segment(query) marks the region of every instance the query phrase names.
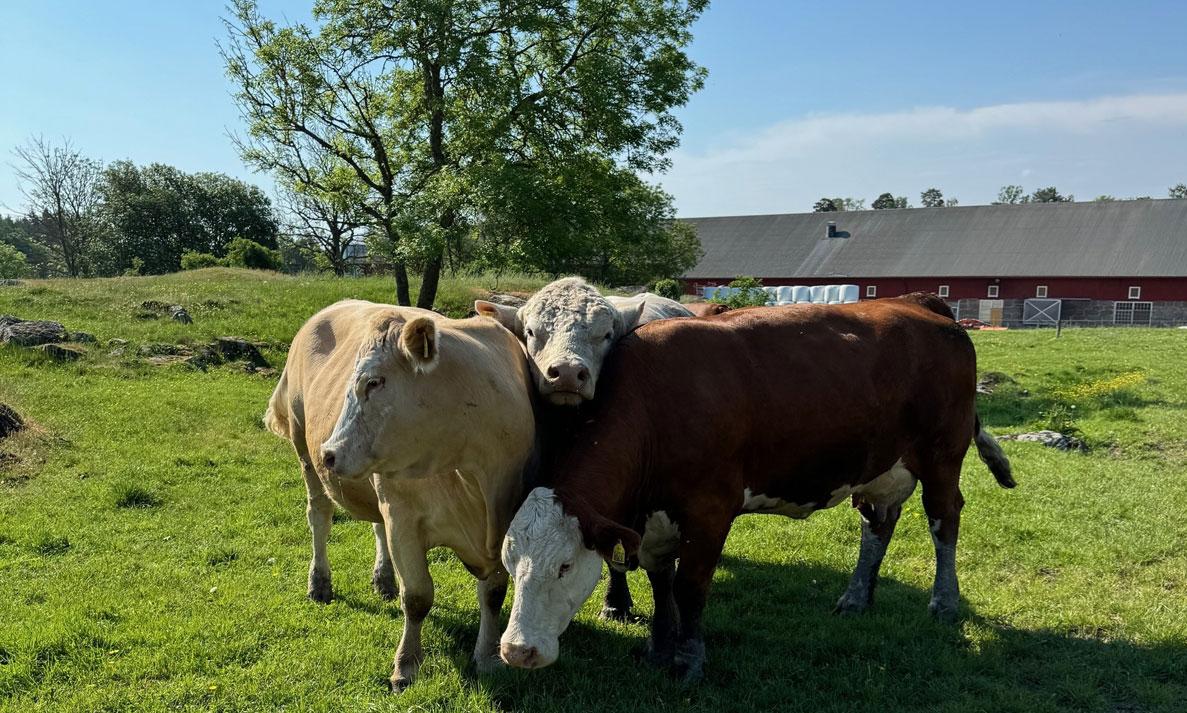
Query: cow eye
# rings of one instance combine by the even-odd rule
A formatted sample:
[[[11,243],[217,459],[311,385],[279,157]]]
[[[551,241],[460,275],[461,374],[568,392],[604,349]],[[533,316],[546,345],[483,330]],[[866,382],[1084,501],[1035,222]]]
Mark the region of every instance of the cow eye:
[[[377,378],[372,378],[367,381],[365,387],[365,397],[369,397],[373,391],[384,386],[385,380],[382,376]]]
[[[527,327],[526,331],[526,335],[529,337],[534,337],[534,333],[532,329]]]
[[[562,578],[570,571],[571,567],[571,563],[565,563],[561,565],[558,574],[558,579]]]
[[[612,338],[612,332],[607,332],[604,337],[605,342],[606,341],[610,341]]]

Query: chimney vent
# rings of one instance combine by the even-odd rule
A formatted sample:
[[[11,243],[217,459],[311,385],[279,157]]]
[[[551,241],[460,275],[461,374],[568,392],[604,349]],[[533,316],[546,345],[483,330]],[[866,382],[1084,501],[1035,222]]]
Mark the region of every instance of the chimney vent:
[[[826,238],[834,238],[838,237],[837,233],[836,222],[834,221],[828,221],[827,225],[826,234]]]

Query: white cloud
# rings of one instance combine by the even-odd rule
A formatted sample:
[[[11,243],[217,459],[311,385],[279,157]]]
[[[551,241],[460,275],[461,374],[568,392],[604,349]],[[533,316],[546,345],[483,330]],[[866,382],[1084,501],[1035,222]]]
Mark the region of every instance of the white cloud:
[[[748,136],[735,136],[703,151],[680,150],[673,157],[673,168],[660,182],[675,195],[681,215],[805,211],[821,195],[852,195],[869,199],[886,190],[916,199],[919,191],[936,184],[966,204],[989,201],[1003,183],[1053,184],[1089,198],[1100,193],[1165,195],[1165,186],[1187,178],[1173,173],[1182,169],[1187,151],[1183,130],[1187,125],[1187,93],[1107,97],[1078,101],[1012,103],[961,110],[949,107],[928,107],[878,114],[814,115],[780,122]]]

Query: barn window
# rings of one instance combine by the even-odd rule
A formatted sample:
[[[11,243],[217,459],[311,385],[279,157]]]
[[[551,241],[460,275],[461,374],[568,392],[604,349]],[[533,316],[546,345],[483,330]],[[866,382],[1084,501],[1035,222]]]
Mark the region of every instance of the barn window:
[[[1123,325],[1149,326],[1151,324],[1152,302],[1120,302],[1115,302],[1114,324]]]
[[[938,289],[938,296],[942,298],[948,298],[950,293],[949,285],[940,285]]]
[[[877,295],[877,289],[876,285],[868,285],[866,288],[866,298],[875,298]]]
[[[1048,298],[1048,285],[1038,285],[1036,288],[1036,298]]]
[[[1141,286],[1130,286],[1128,289],[1128,299],[1133,300],[1137,300],[1141,298]]]
[[[999,295],[999,285],[988,285],[987,298],[997,298]]]

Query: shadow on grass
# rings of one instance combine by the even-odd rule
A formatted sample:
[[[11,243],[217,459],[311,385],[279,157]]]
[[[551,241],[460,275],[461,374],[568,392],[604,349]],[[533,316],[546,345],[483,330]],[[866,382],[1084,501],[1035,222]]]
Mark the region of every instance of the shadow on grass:
[[[832,606],[847,583],[849,572],[809,565],[775,565],[725,557],[706,611],[707,677],[699,686],[686,687],[630,657],[630,649],[644,641],[645,626],[575,622],[561,639],[561,659],[551,668],[537,671],[504,671],[474,679],[468,684],[486,692],[500,709],[510,711],[750,710],[947,711],[1173,711],[1187,698],[1187,642],[1147,646],[1110,639],[1101,631],[1024,630],[979,616],[965,607],[959,625],[935,623],[926,612],[930,592],[883,578],[874,608],[857,617],[832,616]],[[433,615],[455,645],[454,664],[464,671],[476,637],[477,615],[468,608],[439,608]],[[640,595],[646,579],[633,575],[632,585]]]

